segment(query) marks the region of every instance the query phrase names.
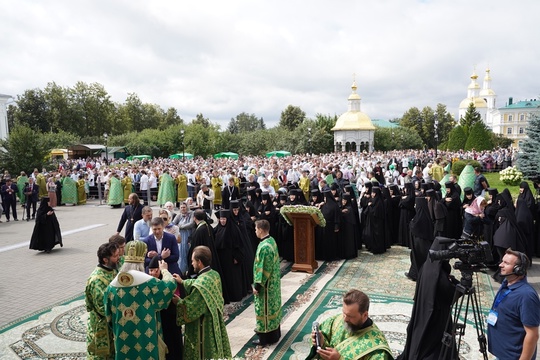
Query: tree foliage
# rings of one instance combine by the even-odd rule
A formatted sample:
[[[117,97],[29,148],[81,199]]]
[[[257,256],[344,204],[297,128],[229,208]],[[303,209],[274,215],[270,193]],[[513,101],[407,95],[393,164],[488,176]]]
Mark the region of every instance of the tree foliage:
[[[45,163],[45,159],[49,149],[43,140],[43,136],[41,132],[37,132],[28,126],[24,125],[16,125],[10,132],[10,136],[5,140],[0,140],[0,147],[3,147],[6,151],[0,151],[0,163],[13,174],[23,171],[29,173],[35,168],[41,168]]]
[[[280,119],[279,125],[291,131],[298,127],[298,126],[304,122],[306,115],[304,111],[303,112],[299,106],[288,105],[286,109],[282,111]]]
[[[525,177],[529,179],[538,178],[540,175],[540,168],[538,165],[538,161],[540,158],[540,115],[534,115],[529,118],[529,123],[526,129],[526,133],[528,138],[523,141],[521,145],[521,150],[518,157],[518,167]]]
[[[242,112],[235,117],[237,118],[231,118],[227,130],[233,134],[237,134],[243,132],[252,132],[258,130],[264,130],[266,127],[262,118],[258,118],[255,114],[249,114]]]
[[[465,148],[465,145],[467,141],[467,136],[462,126],[458,124],[450,133],[449,138],[447,144],[447,149],[451,151],[458,151]]]
[[[475,106],[473,102],[472,101],[469,105],[464,117],[463,116],[460,120],[460,124],[465,132],[466,136],[468,136],[470,131],[475,124],[479,122],[482,122],[481,114],[477,111]]]
[[[486,125],[481,121],[475,123],[470,129],[464,149],[468,151],[473,149],[477,151],[489,150],[493,149],[492,136],[492,131],[486,127]]]
[[[455,123],[450,113],[448,113],[446,106],[442,104],[438,104],[435,111],[429,106],[424,107],[421,112],[416,106],[411,108],[406,112],[404,114],[399,122],[400,126],[404,127],[417,133],[420,137],[423,144],[429,148],[433,148],[443,142],[447,141],[449,134]],[[435,130],[435,121],[437,121],[437,130]],[[436,132],[438,136],[435,136]]]
[[[376,151],[389,151],[397,149],[422,149],[422,140],[418,134],[400,126],[395,128],[376,128],[374,136],[374,147]]]

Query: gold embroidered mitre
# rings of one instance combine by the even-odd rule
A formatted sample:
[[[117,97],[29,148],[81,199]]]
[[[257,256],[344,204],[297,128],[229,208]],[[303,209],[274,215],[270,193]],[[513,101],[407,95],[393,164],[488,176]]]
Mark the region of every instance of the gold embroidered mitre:
[[[147,250],[147,246],[145,242],[137,240],[134,240],[127,243],[125,253],[125,262],[136,263],[144,263]]]

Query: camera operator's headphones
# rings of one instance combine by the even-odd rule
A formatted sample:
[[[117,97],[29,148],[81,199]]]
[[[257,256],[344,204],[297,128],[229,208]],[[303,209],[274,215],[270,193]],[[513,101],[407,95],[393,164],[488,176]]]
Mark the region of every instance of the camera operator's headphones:
[[[517,276],[521,276],[526,275],[528,266],[529,265],[529,261],[525,254],[519,252],[519,264],[516,264],[513,269],[513,273]]]

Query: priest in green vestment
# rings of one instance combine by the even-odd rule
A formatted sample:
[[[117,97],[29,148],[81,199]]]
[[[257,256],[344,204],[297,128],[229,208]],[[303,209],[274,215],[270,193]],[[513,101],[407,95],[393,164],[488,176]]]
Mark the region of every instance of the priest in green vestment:
[[[186,200],[188,196],[187,185],[188,181],[187,176],[183,173],[181,173],[176,177],[175,182],[177,185],[177,200],[178,202],[182,202]]]
[[[105,315],[104,296],[106,290],[111,281],[117,276],[117,265],[120,255],[120,249],[116,243],[107,243],[100,246],[97,253],[99,263],[87,280],[85,291],[85,299],[86,309],[89,314],[87,325],[87,333],[86,338],[88,355],[86,359],[97,360],[105,360],[114,359],[114,344],[112,331]]]
[[[109,180],[109,189],[108,200],[107,204],[114,207],[120,207],[124,199],[123,190],[122,186],[121,181],[116,173],[114,173]]]
[[[62,179],[62,183],[61,192],[62,203],[76,205],[78,201],[77,184],[72,178],[64,174]]]
[[[262,346],[275,343],[281,338],[280,325],[282,316],[281,309],[281,293],[280,264],[278,249],[275,240],[269,235],[270,225],[267,220],[259,220],[255,222],[255,231],[257,236],[261,241],[258,245],[253,266],[254,290],[254,300],[256,319],[256,326],[255,330],[258,335],[259,339],[253,341],[253,344]]]
[[[182,298],[175,296],[173,300],[177,307],[177,326],[185,324],[184,345],[184,358],[192,360],[201,359],[224,359],[232,357],[229,340],[223,317],[224,300],[222,294],[222,288],[220,275],[210,267],[212,260],[212,252],[207,246],[198,246],[193,250],[191,262],[198,276],[194,279],[183,280],[178,274],[173,274],[176,280],[182,287],[181,294],[185,289],[186,297]]]
[[[48,197],[48,193],[46,185],[47,180],[46,179],[44,174],[42,173],[37,173],[36,175],[37,170],[36,168],[34,172],[35,174],[35,181],[36,183],[39,187],[39,199],[43,198],[44,197]],[[42,170],[45,171],[45,169]]]
[[[105,293],[105,312],[112,325],[114,336],[116,359],[139,359],[152,360],[165,359],[166,346],[163,340],[159,323],[159,311],[167,308],[176,289],[176,283],[173,277],[167,269],[167,263],[161,259],[159,265],[162,275],[162,281],[144,273],[144,262],[147,249],[146,243],[134,239],[126,245],[124,264],[116,277],[110,284]]]
[[[369,317],[368,313],[369,307],[369,299],[366,294],[356,289],[352,289],[345,294],[343,300],[343,308],[342,313],[331,317],[323,321],[320,325],[318,333],[313,332],[312,337],[313,349],[308,359],[312,359],[317,354],[323,359],[374,360],[394,360],[391,351],[384,335],[373,322]],[[316,336],[318,336],[320,348],[316,348]]]
[[[174,179],[170,175],[168,170],[165,170],[159,179],[158,197],[157,200],[159,206],[163,206],[167,202],[175,203],[176,199],[175,188],[175,183]]]
[[[18,188],[17,195],[20,204],[25,204],[26,202],[26,197],[24,193],[24,187],[25,189],[27,182],[28,184],[28,177],[24,171],[22,171],[20,175],[17,179],[17,186]]]

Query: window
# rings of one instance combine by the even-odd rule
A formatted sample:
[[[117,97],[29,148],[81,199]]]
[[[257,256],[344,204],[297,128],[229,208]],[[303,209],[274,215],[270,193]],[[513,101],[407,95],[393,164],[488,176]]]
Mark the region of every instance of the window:
[[[508,121],[511,122],[513,121],[513,115],[508,115]]]
[[[512,128],[510,127],[508,128],[507,129],[507,135],[511,135],[512,133]]]
[[[519,134],[524,134],[524,129],[525,128],[521,127],[519,129]]]
[[[520,114],[520,121],[524,121],[525,119],[525,115],[524,114]]]

